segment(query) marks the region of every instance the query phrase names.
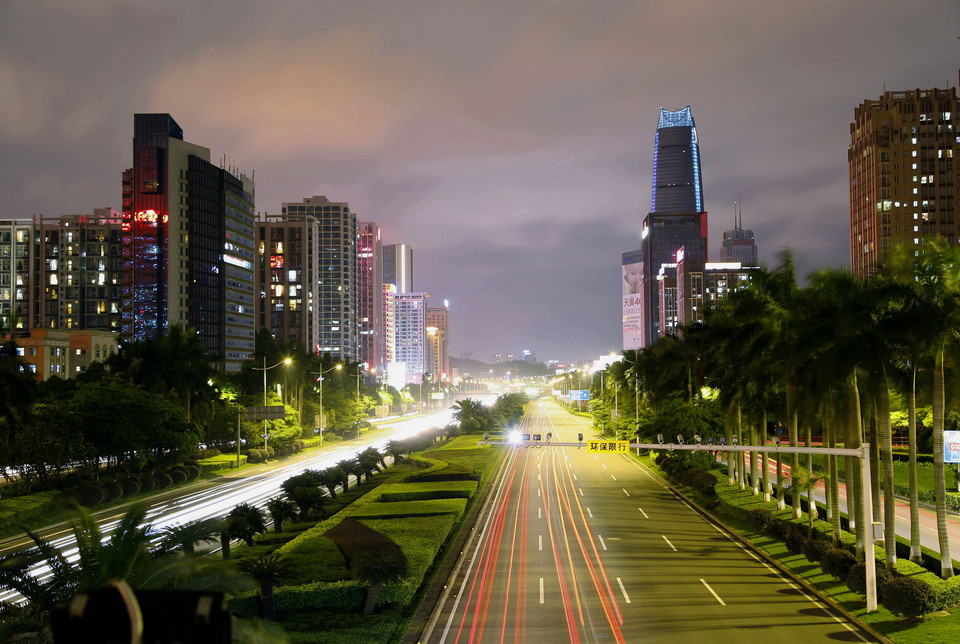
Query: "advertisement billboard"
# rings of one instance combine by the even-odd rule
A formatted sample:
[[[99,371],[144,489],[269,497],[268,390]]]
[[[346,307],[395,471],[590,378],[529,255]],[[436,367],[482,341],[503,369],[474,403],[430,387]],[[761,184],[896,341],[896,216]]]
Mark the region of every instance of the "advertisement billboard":
[[[643,306],[642,294],[643,280],[643,260],[642,251],[638,250],[621,254],[622,266],[621,277],[623,350],[636,350],[642,348]]]
[[[568,392],[569,400],[572,401],[590,401],[589,390],[571,390]]]
[[[960,463],[960,431],[944,431],[944,439],[945,457],[943,461],[953,463]]]

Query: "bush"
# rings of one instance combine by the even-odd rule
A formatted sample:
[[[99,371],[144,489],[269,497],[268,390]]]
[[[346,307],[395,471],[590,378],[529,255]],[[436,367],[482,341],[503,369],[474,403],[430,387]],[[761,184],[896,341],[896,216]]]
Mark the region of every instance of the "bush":
[[[695,472],[691,479],[691,486],[698,490],[701,494],[712,495],[715,493],[715,487],[717,483],[717,477],[712,473],[700,468],[695,468]]]
[[[85,507],[92,507],[104,501],[106,497],[106,491],[103,485],[96,482],[89,482],[67,491],[63,492],[63,499],[69,503],[73,503]]]
[[[142,488],[142,485],[140,479],[133,477],[128,477],[122,484],[124,497],[128,497],[136,494],[140,492]]]
[[[268,445],[265,451],[266,453],[266,459],[270,459],[275,457],[275,450],[273,446]]]
[[[187,479],[187,475],[185,469],[182,467],[176,467],[171,469],[169,473],[173,484],[179,484],[185,482]]]
[[[123,488],[118,484],[114,482],[108,482],[103,485],[105,492],[105,501],[111,501],[123,497]]]
[[[813,563],[818,563],[824,554],[832,548],[832,543],[825,540],[814,538],[810,538],[805,541],[803,548],[803,553],[807,560]]]
[[[285,444],[277,444],[274,449],[276,457],[283,457],[287,456],[291,453],[291,449],[289,445],[284,443]]]
[[[773,538],[784,541],[792,534],[798,530],[797,526],[790,521],[782,519],[774,519],[769,523],[764,531],[764,533]]]
[[[200,467],[193,465],[185,465],[184,468],[186,472],[188,482],[199,478],[201,471]]]
[[[922,580],[912,577],[897,577],[886,582],[882,588],[882,605],[892,613],[899,614],[912,618],[920,617],[936,609],[937,603],[937,595],[933,588]]]
[[[799,554],[803,553],[807,538],[801,529],[795,529],[783,540],[789,552],[793,554]]]
[[[846,584],[850,591],[862,595],[866,595],[866,565],[862,562],[858,562],[851,568],[846,580]],[[876,586],[878,594],[878,600],[882,603],[882,596],[881,591],[886,582],[892,578],[884,566],[883,562],[876,562]]]
[[[248,450],[247,457],[247,463],[260,463],[264,461],[263,452],[259,449],[253,448]]]
[[[221,454],[220,450],[216,448],[206,448],[198,451],[196,457],[198,459],[210,458]]]
[[[156,482],[152,477],[148,476],[144,476],[139,479],[140,483],[140,491],[147,492],[156,489]]]
[[[758,532],[765,533],[774,521],[773,515],[770,510],[763,508],[756,508],[747,512],[746,518],[746,522]]]
[[[172,479],[169,473],[161,472],[154,475],[155,489],[164,489],[168,487],[172,484]]]
[[[854,554],[846,550],[836,549],[830,549],[821,557],[820,564],[823,572],[839,580],[846,580],[853,566],[857,563]]]

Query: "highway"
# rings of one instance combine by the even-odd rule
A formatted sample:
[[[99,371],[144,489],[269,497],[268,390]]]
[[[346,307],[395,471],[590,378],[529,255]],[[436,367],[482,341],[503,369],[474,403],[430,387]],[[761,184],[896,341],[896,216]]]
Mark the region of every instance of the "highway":
[[[286,479],[306,469],[323,469],[353,456],[370,446],[382,451],[388,441],[406,438],[432,427],[445,426],[451,419],[452,411],[446,410],[440,413],[396,421],[388,430],[375,432],[370,435],[302,453],[284,459],[278,467],[276,462],[245,470],[235,476],[227,476],[211,481],[202,481],[153,496],[148,501],[147,523],[151,526],[155,541],[162,537],[161,532],[169,527],[191,523],[202,519],[223,516],[239,504],[246,503],[261,507],[269,500],[281,494],[280,485]],[[76,550],[73,534],[68,524],[60,524],[37,532],[49,540],[71,560],[76,558]],[[93,514],[105,536],[111,533],[127,507],[120,506],[97,512]],[[0,556],[34,545],[26,535],[16,537],[0,541]],[[21,599],[17,593],[0,586],[0,602],[15,602]],[[43,565],[36,569],[35,574],[42,578],[48,573]]]
[[[874,641],[871,636],[825,606],[686,505],[654,475],[627,456],[612,454],[589,454],[587,448],[545,447],[491,448],[511,449],[450,578],[442,581],[447,587],[423,637],[425,642],[679,642]],[[562,411],[555,402],[532,403],[521,431],[552,435],[553,442],[593,437],[587,421]]]

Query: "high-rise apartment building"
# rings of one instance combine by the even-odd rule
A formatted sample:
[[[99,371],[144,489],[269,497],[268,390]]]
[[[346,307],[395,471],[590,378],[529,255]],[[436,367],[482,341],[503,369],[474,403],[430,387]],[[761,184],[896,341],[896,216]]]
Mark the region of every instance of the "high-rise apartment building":
[[[382,315],[381,319],[382,329],[382,365],[384,369],[396,362],[396,335],[395,324],[396,306],[395,301],[397,290],[395,285],[391,283],[384,283],[382,286]]]
[[[358,308],[360,351],[360,361],[367,364],[369,369],[382,370],[383,348],[383,331],[382,327],[383,315],[382,248],[380,227],[374,222],[359,222],[358,227]]]
[[[37,285],[31,297],[32,318],[36,328],[97,330],[119,333],[121,329],[122,237],[122,213],[111,208],[97,208],[92,215],[83,214],[49,218],[39,216],[34,218],[36,249],[35,278]]]
[[[395,298],[395,362],[405,364],[406,379],[408,383],[419,384],[426,369],[426,299],[431,296],[426,293],[396,293]]]
[[[316,335],[302,338],[303,343],[318,353],[337,356],[350,361],[358,361],[360,356],[358,305],[358,264],[357,253],[358,231],[357,217],[344,202],[332,202],[323,196],[314,196],[299,202],[283,202],[281,218],[298,222],[311,235],[298,241],[295,251],[302,254],[302,266],[280,269],[281,277],[285,271],[286,287],[279,296],[275,287],[269,305],[265,304],[271,311],[290,311],[292,306],[307,306],[307,316],[315,315],[315,321],[306,322],[308,329],[315,324]],[[297,298],[289,298],[289,288],[296,285]],[[316,274],[316,281],[303,281],[304,276]],[[270,252],[275,252],[275,244],[270,247]],[[298,275],[290,273],[297,270],[302,272]],[[293,276],[295,283],[289,281]]]
[[[34,225],[30,220],[1,220],[0,225],[0,328],[17,333],[22,333],[35,326],[33,318],[35,308],[30,305],[34,289],[34,273],[32,269],[36,251],[33,241]]]
[[[426,313],[426,327],[430,349],[430,356],[427,363],[427,371],[431,373],[435,382],[447,382],[450,378],[449,351],[449,310],[448,303],[445,299],[442,307],[428,307]]]
[[[413,250],[408,244],[391,244],[383,246],[383,284],[396,284],[398,293],[406,293],[413,292],[412,276],[413,272]]]
[[[960,218],[957,213],[960,202],[960,180],[955,162],[960,144],[957,128],[960,124],[957,88],[885,92],[878,100],[867,100],[855,109],[854,121],[850,126],[851,142],[848,151],[850,194],[851,265],[853,274],[862,278],[870,275],[888,252],[896,246],[906,246],[919,254],[926,239],[937,237],[955,245],[960,239]]]
[[[201,342],[216,367],[225,371],[237,371],[254,350],[254,182],[241,173],[211,165],[209,149],[184,141],[182,129],[169,114],[136,114],[134,118],[133,167],[123,174],[122,337],[136,341],[155,337],[174,326],[195,329]]]
[[[662,279],[661,265],[675,263],[677,251],[684,246],[688,258],[703,261],[707,260],[707,215],[703,210],[703,196],[698,138],[690,106],[677,111],[660,110],[658,125],[655,141],[651,203],[652,211],[644,218],[641,236],[641,249],[622,254],[623,324],[624,350],[637,349],[651,345],[667,331],[661,321],[661,295],[657,279]]]

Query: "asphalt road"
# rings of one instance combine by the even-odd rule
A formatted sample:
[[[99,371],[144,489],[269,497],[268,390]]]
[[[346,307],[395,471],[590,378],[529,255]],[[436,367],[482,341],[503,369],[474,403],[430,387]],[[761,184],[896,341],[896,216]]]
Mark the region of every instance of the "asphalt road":
[[[874,641],[871,636],[825,606],[682,502],[656,477],[630,458],[613,454],[594,455],[584,447],[512,447],[450,580],[423,640],[430,642],[687,642]],[[587,423],[562,411],[554,402],[533,403],[521,431],[553,435],[553,441],[574,442],[579,431],[591,437]]]

